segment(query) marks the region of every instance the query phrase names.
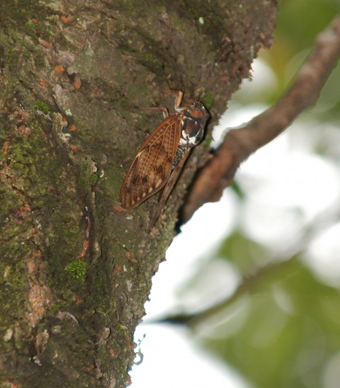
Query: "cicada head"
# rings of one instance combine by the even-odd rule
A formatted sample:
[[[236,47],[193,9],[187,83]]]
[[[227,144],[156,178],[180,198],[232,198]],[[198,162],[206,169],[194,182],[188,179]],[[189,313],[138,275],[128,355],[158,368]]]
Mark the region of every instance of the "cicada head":
[[[183,139],[187,141],[191,146],[197,145],[202,139],[204,134],[204,130],[206,123],[209,118],[209,114],[203,105],[199,102],[195,102],[184,110],[183,114],[182,123],[182,135]]]

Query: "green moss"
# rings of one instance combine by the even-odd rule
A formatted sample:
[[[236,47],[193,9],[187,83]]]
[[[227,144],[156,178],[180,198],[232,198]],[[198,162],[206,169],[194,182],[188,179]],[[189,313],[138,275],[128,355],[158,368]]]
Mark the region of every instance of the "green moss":
[[[90,184],[93,185],[94,185],[98,182],[99,178],[98,174],[95,173],[91,175],[90,178]]]
[[[206,90],[204,95],[201,99],[202,103],[204,104],[207,109],[210,109],[213,104],[213,98],[211,92],[208,90]]]
[[[31,20],[30,20],[25,24],[26,30],[26,31],[31,35],[35,34],[37,29],[37,24]]]
[[[85,261],[81,260],[77,260],[68,264],[65,268],[66,273],[73,278],[83,283],[85,280],[89,266],[88,265]]]
[[[25,289],[26,285],[26,280],[25,263],[19,262],[11,266],[5,265],[5,264],[0,266],[0,271],[1,277],[0,284],[8,288],[16,290],[21,290]]]
[[[39,110],[46,114],[50,112],[50,110],[47,104],[42,101],[38,99],[37,99],[35,103],[34,108],[37,110]]]

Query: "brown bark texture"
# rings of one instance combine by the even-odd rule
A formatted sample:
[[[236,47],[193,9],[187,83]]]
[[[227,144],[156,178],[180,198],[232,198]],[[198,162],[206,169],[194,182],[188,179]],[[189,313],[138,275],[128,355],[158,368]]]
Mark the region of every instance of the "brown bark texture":
[[[130,382],[128,373],[134,358],[133,331],[144,315],[144,304],[148,297],[152,279],[174,234],[174,226],[184,193],[198,168],[208,159],[209,131],[225,108],[230,95],[249,74],[251,63],[259,49],[271,46],[277,1],[173,0],[106,0],[23,0],[0,2],[0,338],[0,387],[124,387]],[[201,100],[210,111],[212,117],[205,140],[191,155],[163,216],[151,233],[146,230],[151,211],[157,201],[154,197],[133,211],[119,213],[114,207],[124,175],[135,152],[148,134],[162,119],[157,112],[141,109],[154,106],[173,106],[174,96],[168,89],[183,90],[187,98]]]

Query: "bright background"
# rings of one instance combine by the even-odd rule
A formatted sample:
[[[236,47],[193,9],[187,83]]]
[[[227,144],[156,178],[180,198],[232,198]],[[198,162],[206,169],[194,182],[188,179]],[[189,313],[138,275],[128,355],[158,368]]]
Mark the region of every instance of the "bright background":
[[[136,331],[135,342],[141,342],[136,361],[143,361],[132,370],[132,388],[187,387],[274,388],[339,388],[340,376],[340,81],[340,66],[338,66],[325,86],[315,109],[303,113],[287,131],[248,159],[238,170],[234,185],[226,190],[220,202],[203,206],[175,239],[167,252],[167,258],[154,278],[152,293],[146,307],[148,315]],[[282,95],[307,54],[317,34],[324,29],[340,8],[339,2],[334,0],[283,0],[281,4],[275,45],[270,51],[262,52],[253,65],[253,80],[244,82],[240,91],[234,95],[227,111],[213,135],[217,146],[225,128],[238,126],[264,110]],[[232,296],[241,287],[243,291],[237,298],[233,298],[226,309],[193,327],[151,323],[159,318],[172,314],[199,310]]]

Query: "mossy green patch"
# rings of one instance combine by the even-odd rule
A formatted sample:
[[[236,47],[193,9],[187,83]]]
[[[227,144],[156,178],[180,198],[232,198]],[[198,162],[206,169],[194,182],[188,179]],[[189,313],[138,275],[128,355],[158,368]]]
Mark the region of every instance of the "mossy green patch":
[[[81,282],[82,283],[84,283],[87,273],[89,266],[84,260],[77,260],[68,264],[65,268],[66,273],[73,278]]]
[[[30,20],[25,24],[26,30],[30,35],[31,35],[35,34],[37,31],[37,23],[32,20]]]
[[[38,99],[37,99],[34,106],[35,110],[39,110],[46,114],[50,112],[50,110],[47,104],[42,101]]]
[[[201,99],[201,101],[205,106],[208,110],[209,109],[212,107],[213,103],[213,98],[211,92],[208,90],[206,90],[204,95]]]
[[[90,183],[91,185],[95,185],[98,181],[99,179],[99,175],[95,173],[91,175],[90,176]]]

